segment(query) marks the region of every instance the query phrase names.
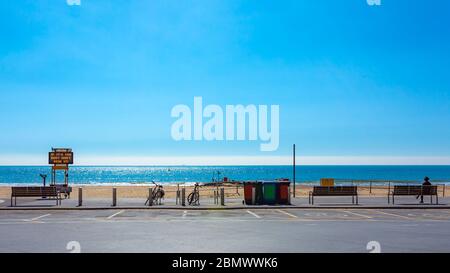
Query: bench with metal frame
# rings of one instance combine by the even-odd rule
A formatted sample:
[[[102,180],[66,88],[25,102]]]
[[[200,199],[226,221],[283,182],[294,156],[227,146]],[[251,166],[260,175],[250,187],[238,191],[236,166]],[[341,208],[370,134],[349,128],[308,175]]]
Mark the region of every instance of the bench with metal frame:
[[[314,204],[314,197],[317,196],[351,196],[352,198],[352,204],[355,204],[355,197],[356,199],[356,204],[358,204],[358,199],[357,186],[313,186],[313,191],[309,192],[309,204]]]
[[[392,197],[392,204],[395,204],[395,196],[430,196],[430,202],[432,205],[433,201],[433,196],[437,197],[436,198],[436,204],[439,204],[437,186],[435,185],[419,185],[421,186],[413,185],[395,185],[393,191],[388,192],[388,202],[390,205],[390,197]]]
[[[54,197],[56,200],[56,205],[61,205],[61,195],[57,188],[55,187],[49,186],[51,187],[12,187],[11,190],[11,206],[13,206],[13,197],[14,199],[14,206],[18,205],[17,204],[17,197],[42,197],[40,198]]]

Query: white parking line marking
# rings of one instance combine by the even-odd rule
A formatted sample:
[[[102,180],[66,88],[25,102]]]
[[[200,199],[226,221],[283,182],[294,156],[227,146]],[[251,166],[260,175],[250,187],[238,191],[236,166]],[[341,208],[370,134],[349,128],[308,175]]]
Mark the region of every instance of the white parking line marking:
[[[184,211],[183,212],[182,218],[186,218],[186,217],[188,213],[188,211],[186,210]]]
[[[286,215],[293,218],[299,218],[297,216],[287,212],[280,209],[277,209],[276,211]]]
[[[376,210],[372,210],[375,212],[386,215],[397,217],[410,220],[414,220],[412,218],[401,215],[389,213],[384,212]]]
[[[39,219],[43,219],[42,218],[50,216],[52,214],[44,214],[46,215],[42,215],[38,217],[33,218],[27,221],[35,221]]]
[[[348,214],[351,214],[356,216],[361,217],[368,219],[372,219],[373,217],[357,213],[350,211],[344,210],[342,211]]]
[[[256,214],[249,210],[247,210],[247,214],[248,213],[252,215],[257,218],[262,218],[260,216]]]
[[[118,212],[111,215],[107,217],[107,219],[111,219],[116,216],[124,212],[126,210],[122,210]]]

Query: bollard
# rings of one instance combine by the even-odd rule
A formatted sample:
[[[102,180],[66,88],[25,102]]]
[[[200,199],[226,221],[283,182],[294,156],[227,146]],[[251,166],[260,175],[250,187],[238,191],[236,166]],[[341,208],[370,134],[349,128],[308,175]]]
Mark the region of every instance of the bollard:
[[[82,189],[80,186],[78,189],[78,206],[81,207],[82,205]]]
[[[153,192],[152,188],[149,188],[149,195],[148,200],[149,206],[153,206]]]
[[[443,184],[443,197],[445,197],[445,186],[447,185]]]
[[[113,193],[112,198],[112,205],[113,207],[117,206],[117,188],[113,188],[112,195]]]
[[[221,201],[221,205],[224,206],[225,206],[225,195],[224,188],[222,188],[220,189]]]
[[[180,201],[181,197],[181,193],[180,190],[177,190],[176,195],[176,205],[180,204],[181,202]]]
[[[185,188],[183,188],[181,192],[181,205],[184,206],[185,206]]]

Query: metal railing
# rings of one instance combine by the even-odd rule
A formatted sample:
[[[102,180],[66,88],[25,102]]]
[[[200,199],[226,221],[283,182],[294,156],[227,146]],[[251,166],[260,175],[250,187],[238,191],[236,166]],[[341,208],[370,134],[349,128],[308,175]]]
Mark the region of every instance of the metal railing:
[[[334,179],[336,185],[342,185],[346,184],[348,185],[365,186],[369,186],[369,193],[371,194],[373,189],[382,186],[388,187],[386,188],[390,192],[393,185],[421,185],[424,181],[410,180],[390,180],[374,179],[370,180],[366,179]],[[433,180],[432,184],[437,186],[442,189],[442,196],[445,197],[446,190],[446,186],[450,185],[450,179],[446,180],[447,179],[440,179],[438,180]],[[303,182],[296,181],[297,186],[309,186],[320,185],[320,181],[301,181]]]

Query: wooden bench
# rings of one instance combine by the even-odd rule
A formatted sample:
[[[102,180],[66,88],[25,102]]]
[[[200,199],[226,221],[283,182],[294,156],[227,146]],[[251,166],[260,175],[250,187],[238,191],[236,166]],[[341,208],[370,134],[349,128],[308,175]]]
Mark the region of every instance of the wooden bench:
[[[309,204],[314,204],[314,196],[352,196],[352,204],[354,204],[355,202],[355,198],[356,196],[356,204],[358,204],[358,201],[357,186],[313,186],[313,191],[309,192]]]
[[[395,201],[395,196],[430,196],[431,200],[431,203],[433,203],[433,196],[437,197],[436,198],[436,204],[438,204],[438,193],[437,186],[425,186],[419,185],[421,186],[401,185],[397,185],[399,186],[394,186],[394,190],[390,192],[388,192],[388,203],[390,203],[390,197],[392,197],[392,202],[394,205]]]
[[[50,187],[52,186],[48,187],[12,187],[11,196],[11,206],[13,206],[13,197],[14,199],[14,206],[16,205],[17,201],[17,197],[42,197],[40,198],[55,197],[56,199],[56,204],[59,205],[61,204],[61,197],[60,193],[57,189],[56,187]]]

